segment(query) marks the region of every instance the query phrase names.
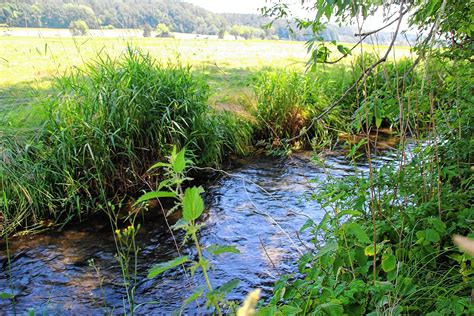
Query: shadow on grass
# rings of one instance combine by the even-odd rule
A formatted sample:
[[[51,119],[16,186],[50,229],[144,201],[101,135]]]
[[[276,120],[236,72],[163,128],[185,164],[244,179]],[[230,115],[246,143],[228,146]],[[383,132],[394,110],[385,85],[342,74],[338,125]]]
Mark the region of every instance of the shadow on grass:
[[[51,85],[51,79],[45,79],[39,84],[35,81],[6,86],[0,86],[0,131],[25,130],[35,129],[41,125],[45,118],[46,112],[43,101],[54,91]]]

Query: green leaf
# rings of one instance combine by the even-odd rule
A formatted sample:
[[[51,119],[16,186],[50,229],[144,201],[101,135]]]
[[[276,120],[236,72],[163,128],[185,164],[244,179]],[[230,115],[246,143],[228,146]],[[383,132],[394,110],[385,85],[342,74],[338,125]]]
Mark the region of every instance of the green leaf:
[[[432,229],[427,229],[423,232],[425,232],[425,239],[430,242],[436,243],[437,242],[440,240],[440,236],[438,232],[436,230]]]
[[[171,167],[171,164],[162,162],[159,162],[151,166],[148,170],[149,171],[150,171],[157,168],[162,167]]]
[[[239,254],[240,252],[236,247],[232,246],[222,246],[214,244],[206,248],[206,250],[210,253],[215,256],[224,253],[230,253]]]
[[[183,172],[186,166],[185,153],[185,149],[183,148],[174,158],[172,162],[173,169],[176,173],[180,173]]]
[[[331,242],[326,244],[316,253],[315,258],[316,259],[320,257],[337,249],[338,245],[337,242]]]
[[[182,308],[186,307],[186,306],[195,301],[203,294],[204,290],[205,289],[199,288],[186,299],[183,304]]]
[[[188,221],[192,221],[197,219],[202,213],[204,209],[204,202],[200,194],[205,191],[201,187],[194,187],[190,188],[187,188],[184,195],[183,202],[183,218]]]
[[[288,305],[284,305],[279,308],[279,311],[283,313],[283,315],[295,315],[301,312],[302,311],[300,308]]]
[[[14,297],[14,295],[9,293],[4,292],[0,292],[0,299],[13,299]]]
[[[215,290],[214,291],[219,293],[222,294],[226,294],[230,293],[233,289],[239,285],[240,281],[239,279],[233,279],[225,283],[219,287]]]
[[[372,244],[373,245],[366,246],[364,250],[366,256],[373,256],[375,254],[374,249],[374,245]],[[378,244],[376,248],[377,253],[378,253],[380,249],[379,250]]]
[[[361,225],[355,222],[350,222],[352,223],[346,224],[346,226],[348,234],[355,236],[359,241],[365,244],[369,244],[372,242],[371,241],[364,230],[363,229]]]
[[[395,270],[397,261],[395,255],[391,254],[383,254],[382,259],[382,268],[385,272],[389,272],[393,270]]]
[[[350,50],[342,45],[337,45],[337,48],[340,53],[344,55],[348,55],[350,52]]]
[[[161,198],[172,198],[176,197],[176,194],[174,192],[162,191],[152,191],[154,192],[150,192],[146,193],[139,198],[134,204],[135,205],[152,199]]]
[[[187,256],[183,256],[175,259],[171,260],[170,261],[158,264],[151,268],[147,276],[148,279],[151,279],[162,273],[166,271],[182,264],[190,260],[188,258]]]
[[[320,308],[325,311],[328,315],[336,316],[343,315],[344,310],[343,307],[338,300],[333,300],[333,301],[323,304],[320,305]]]
[[[308,219],[305,223],[300,229],[300,232],[302,232],[314,225],[314,221],[312,219]]]

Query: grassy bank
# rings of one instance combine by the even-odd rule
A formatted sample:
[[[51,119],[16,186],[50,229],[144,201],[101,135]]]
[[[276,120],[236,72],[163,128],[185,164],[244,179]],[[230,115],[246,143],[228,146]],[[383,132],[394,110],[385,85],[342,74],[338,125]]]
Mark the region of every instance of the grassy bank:
[[[250,91],[246,88],[257,73],[263,69],[274,67],[300,70],[304,69],[308,57],[303,42],[248,40],[217,40],[195,39],[81,37],[43,37],[32,31],[32,37],[8,36],[0,36],[0,103],[0,120],[2,126],[31,127],[39,124],[41,120],[35,119],[42,114],[32,111],[31,104],[39,98],[49,96],[55,78],[99,56],[106,56],[116,57],[124,53],[129,45],[137,47],[149,53],[153,58],[165,63],[172,61],[192,66],[194,71],[204,74],[211,88],[210,103],[220,108],[242,110],[238,105],[242,99],[248,98]],[[397,47],[395,58],[410,56],[409,47]],[[376,52],[383,50],[383,46],[366,45],[367,51]]]
[[[198,164],[209,166],[219,165],[225,155],[234,153],[243,154],[250,143],[251,127],[233,114],[215,112],[208,104],[209,88],[200,76],[191,73],[190,68],[174,64],[162,64],[141,51],[129,48],[127,52],[117,58],[105,56],[62,78],[56,82],[53,95],[35,106],[41,106],[46,116],[41,127],[22,136],[14,131],[2,137],[0,170],[2,191],[6,194],[7,201],[4,205],[3,217],[5,234],[20,226],[27,229],[47,218],[56,223],[86,216],[90,213],[106,209],[109,203],[116,204],[127,200],[127,195],[135,196],[147,183],[153,185],[155,179],[146,177],[147,168],[158,158],[166,156],[172,144],[187,148]]]
[[[311,123],[328,105],[352,83],[360,72],[360,59],[356,56],[343,65],[321,67],[314,74],[304,74],[304,48],[302,43],[295,42],[140,39],[124,40],[105,38],[82,37],[78,38],[0,38],[8,49],[3,65],[7,74],[0,83],[3,100],[0,109],[2,125],[2,185],[9,201],[5,216],[11,227],[31,227],[47,219],[57,223],[83,217],[91,212],[106,208],[108,201],[116,204],[136,195],[150,179],[144,179],[147,167],[154,161],[167,155],[170,146],[186,147],[199,165],[218,166],[225,155],[245,153],[252,144],[265,147],[267,152],[281,154],[293,148],[330,145],[336,141],[339,133],[352,131],[352,114],[357,107],[353,96],[317,123]],[[398,65],[390,73],[402,72]],[[287,67],[269,67],[279,64]]]

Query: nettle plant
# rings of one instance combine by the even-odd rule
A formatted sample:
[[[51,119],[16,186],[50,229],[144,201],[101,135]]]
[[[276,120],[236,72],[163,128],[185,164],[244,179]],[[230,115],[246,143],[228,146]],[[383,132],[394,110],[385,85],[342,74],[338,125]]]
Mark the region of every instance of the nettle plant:
[[[205,210],[204,201],[201,195],[205,191],[201,186],[195,186],[184,189],[182,184],[193,179],[186,176],[188,169],[193,165],[192,161],[186,158],[186,149],[179,151],[174,147],[169,158],[169,162],[158,162],[148,170],[151,171],[162,168],[165,179],[158,186],[157,190],[145,194],[137,200],[136,205],[158,198],[173,198],[175,202],[173,207],[168,211],[167,216],[181,210],[182,216],[172,228],[176,230],[181,230],[185,232],[183,244],[189,241],[193,243],[197,253],[197,259],[191,258],[187,255],[176,258],[170,261],[156,264],[149,270],[148,278],[152,279],[166,271],[181,266],[187,268],[193,276],[200,270],[205,281],[205,286],[199,288],[184,302],[183,309],[191,303],[201,298],[205,299],[205,309],[213,309],[214,313],[222,315],[224,309],[235,308],[235,304],[226,300],[225,297],[239,284],[239,280],[233,279],[216,288],[212,284],[208,272],[212,267],[208,257],[215,256],[225,253],[240,253],[238,249],[233,246],[224,246],[215,244],[205,247],[201,245],[198,236],[199,232],[203,225],[197,221]]]

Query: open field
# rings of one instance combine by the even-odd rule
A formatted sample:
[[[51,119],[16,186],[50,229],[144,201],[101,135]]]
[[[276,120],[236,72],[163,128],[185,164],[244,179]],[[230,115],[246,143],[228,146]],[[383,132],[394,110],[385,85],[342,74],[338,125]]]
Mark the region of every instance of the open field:
[[[0,120],[14,126],[23,126],[36,125],[41,120],[37,113],[29,115],[27,120],[25,115],[30,113],[31,104],[37,97],[46,95],[50,90],[52,79],[99,57],[121,55],[130,44],[148,52],[159,61],[191,65],[196,72],[206,75],[212,90],[211,104],[227,104],[235,109],[236,100],[244,95],[252,75],[264,68],[272,67],[304,69],[308,56],[304,42],[278,41],[246,40],[189,39],[181,38],[137,38],[138,30],[124,30],[121,34],[114,30],[116,37],[96,32],[84,37],[71,37],[68,30],[29,29],[29,33],[23,29],[13,29],[13,33],[20,36],[0,36],[0,110]],[[396,47],[394,58],[410,56],[409,47]],[[385,47],[367,45],[366,51],[383,52]]]

